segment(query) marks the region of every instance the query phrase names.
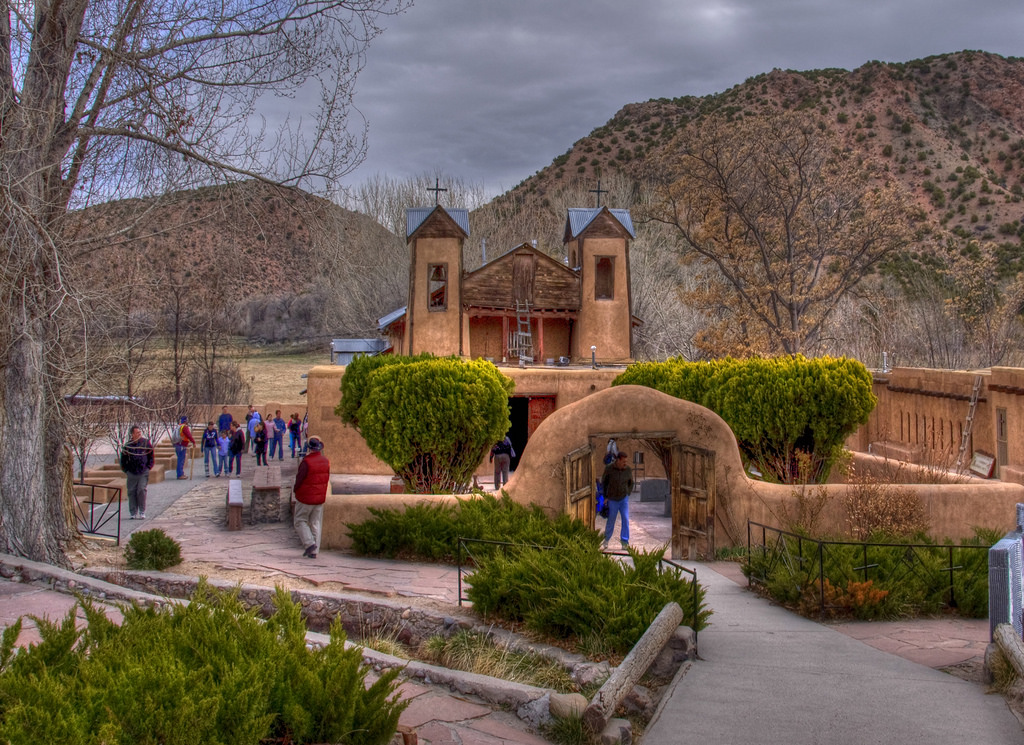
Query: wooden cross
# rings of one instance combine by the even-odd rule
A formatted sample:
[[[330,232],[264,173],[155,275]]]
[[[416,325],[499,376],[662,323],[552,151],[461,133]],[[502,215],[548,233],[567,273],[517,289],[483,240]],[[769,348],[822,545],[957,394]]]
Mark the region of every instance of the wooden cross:
[[[448,192],[448,189],[439,187],[439,178],[435,178],[435,187],[427,187],[427,190],[435,193],[435,206],[439,205],[439,192]]]
[[[608,190],[601,190],[601,182],[599,178],[597,184],[597,189],[589,191],[596,194],[596,207],[600,207],[601,194],[608,193]]]

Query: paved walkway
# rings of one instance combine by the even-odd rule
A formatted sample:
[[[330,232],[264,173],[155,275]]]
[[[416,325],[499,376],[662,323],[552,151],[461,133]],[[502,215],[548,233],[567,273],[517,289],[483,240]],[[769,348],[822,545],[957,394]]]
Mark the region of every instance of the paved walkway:
[[[712,625],[700,634],[700,660],[673,683],[659,715],[642,738],[645,745],[686,742],[715,743],[889,743],[1024,743],[1020,727],[1000,696],[985,696],[983,687],[932,669],[980,659],[988,640],[988,621],[932,620],[891,623],[846,623],[826,626],[796,616],[747,591],[737,563],[696,564],[699,581],[708,587],[708,601],[713,610]],[[225,478],[197,478],[151,485],[147,521],[123,521],[124,532],[159,526],[181,543],[185,561],[208,561],[225,568],[258,571],[268,585],[285,574],[303,578],[316,585],[388,596],[427,598],[451,604],[457,603],[457,573],[454,567],[368,559],[326,550],[314,562],[304,558],[292,528],[286,523],[246,526],[239,532],[224,530]],[[401,722],[417,728],[421,744],[470,743],[481,745],[543,742],[512,714],[420,683],[405,683],[402,690],[412,701]],[[7,623],[22,612],[46,614],[46,603],[53,604],[53,617],[64,615],[72,603],[65,595],[0,582],[0,622]],[[633,545],[650,548],[666,543],[671,528],[660,504],[632,501]],[[335,493],[387,492],[387,477],[334,477]],[[247,495],[255,461],[245,455],[242,492]],[[290,484],[296,461],[283,460],[283,483]]]
[[[1024,742],[1021,726],[1001,696],[986,695],[983,687],[868,646],[834,628],[802,618],[756,596],[720,573],[701,566],[698,574],[714,613],[711,625],[699,634],[700,657],[683,676],[677,676],[666,695],[666,702],[643,736],[644,745],[767,743],[791,745],[863,745],[868,743],[912,745],[957,745],[971,743],[1008,745]]]

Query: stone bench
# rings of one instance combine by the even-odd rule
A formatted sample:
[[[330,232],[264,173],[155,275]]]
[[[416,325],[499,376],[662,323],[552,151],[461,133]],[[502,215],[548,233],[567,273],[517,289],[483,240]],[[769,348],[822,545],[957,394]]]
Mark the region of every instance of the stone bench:
[[[241,479],[230,479],[228,489],[226,500],[227,516],[227,530],[232,531],[241,530],[242,524],[242,515],[244,504]]]
[[[250,521],[254,523],[261,523],[280,522],[282,518],[281,489],[281,469],[279,465],[271,465],[263,467],[257,467],[252,481]]]

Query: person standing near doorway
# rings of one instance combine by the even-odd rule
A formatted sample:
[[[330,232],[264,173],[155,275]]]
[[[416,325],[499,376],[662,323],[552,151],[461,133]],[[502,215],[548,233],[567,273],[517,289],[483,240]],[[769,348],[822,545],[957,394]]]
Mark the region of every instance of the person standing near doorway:
[[[303,557],[316,559],[321,537],[323,507],[330,482],[330,462],[323,454],[323,442],[316,436],[307,437],[306,446],[308,453],[299,464],[293,490],[296,501],[294,512],[294,526],[304,548]]]
[[[149,440],[143,436],[140,426],[133,426],[130,431],[130,439],[123,447],[120,454],[120,467],[126,475],[126,488],[129,507],[129,519],[145,519],[146,499],[149,474],[154,464],[155,459],[153,446]]]
[[[628,464],[628,454],[620,450],[616,455],[613,462],[606,465],[601,482],[606,505],[608,510],[603,549],[607,550],[610,541],[614,533],[616,518],[621,515],[621,527],[620,534],[621,546],[627,549],[629,545],[629,531],[628,498],[634,487],[632,470]]]
[[[510,438],[506,435],[503,440],[497,443],[491,448],[489,460],[494,464],[494,486],[495,490],[499,489],[508,482],[511,458],[515,457],[515,453]]]

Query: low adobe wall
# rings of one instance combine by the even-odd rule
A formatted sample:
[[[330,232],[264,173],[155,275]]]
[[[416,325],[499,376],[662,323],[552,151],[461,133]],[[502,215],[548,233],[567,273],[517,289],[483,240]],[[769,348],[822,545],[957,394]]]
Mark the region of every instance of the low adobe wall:
[[[613,432],[629,433],[639,436],[646,432],[673,433],[683,443],[715,451],[716,486],[716,541],[718,546],[745,544],[747,519],[783,528],[785,515],[796,509],[798,489],[824,489],[829,498],[820,516],[819,529],[827,533],[844,532],[848,525],[843,499],[855,486],[844,484],[801,487],[753,481],[745,474],[735,438],[727,424],[710,410],[642,386],[621,386],[598,391],[552,413],[536,430],[506,488],[511,498],[523,504],[537,504],[552,517],[563,512],[565,495],[564,456],[589,443],[594,434]],[[900,486],[920,495],[935,538],[970,538],[974,527],[989,527],[1004,531],[1014,529],[1016,502],[1024,502],[1024,486],[993,481],[958,484],[910,484]],[[331,495],[325,510],[323,546],[331,548],[349,548],[346,523],[358,523],[370,517],[369,508],[454,499],[427,495]],[[604,451],[594,451],[596,474]]]

